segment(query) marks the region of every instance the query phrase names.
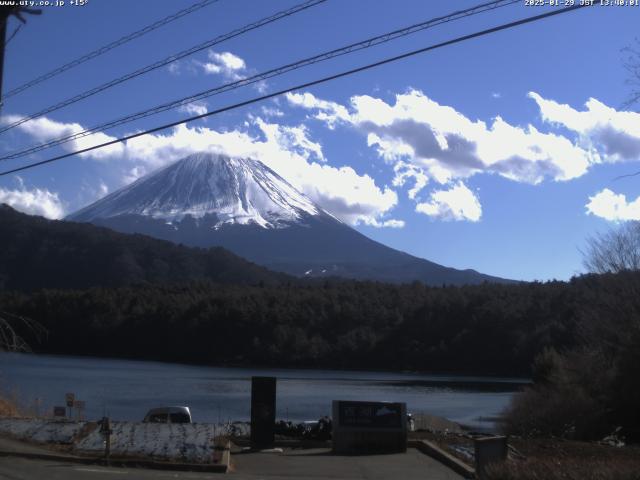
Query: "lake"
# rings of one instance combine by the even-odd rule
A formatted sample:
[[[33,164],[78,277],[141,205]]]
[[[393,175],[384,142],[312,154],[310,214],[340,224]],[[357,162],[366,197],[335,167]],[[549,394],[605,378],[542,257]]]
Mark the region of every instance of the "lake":
[[[16,395],[23,405],[38,403],[39,412],[51,411],[53,406],[63,405],[66,392],[74,392],[76,398],[86,402],[86,418],[97,419],[106,413],[116,420],[141,420],[148,409],[159,406],[184,405],[190,406],[194,422],[213,422],[250,419],[251,375],[277,376],[277,418],[294,421],[314,420],[330,413],[332,400],[361,400],[406,402],[408,412],[441,416],[479,430],[491,431],[496,427],[492,419],[500,414],[523,383],[522,379],[449,376],[380,372],[284,369],[228,368],[114,359],[9,353],[0,353],[0,383],[5,394]]]

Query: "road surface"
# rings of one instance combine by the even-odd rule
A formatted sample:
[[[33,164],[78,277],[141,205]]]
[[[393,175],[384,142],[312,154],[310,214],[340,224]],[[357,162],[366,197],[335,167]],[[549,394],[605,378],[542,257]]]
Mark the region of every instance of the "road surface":
[[[227,474],[165,471],[130,468],[105,467],[79,464],[65,461],[35,460],[13,457],[0,457],[0,479],[5,480],[127,480],[168,479],[185,480],[210,479],[215,478],[233,480],[290,480],[294,478],[313,478],[313,480],[345,480],[366,479],[371,480],[394,479],[410,480],[415,479],[446,480],[459,480],[463,478],[441,464],[427,456],[409,448],[408,454],[394,455],[362,456],[333,456],[322,450],[288,451],[283,454],[265,453],[236,454],[232,457],[233,471]]]

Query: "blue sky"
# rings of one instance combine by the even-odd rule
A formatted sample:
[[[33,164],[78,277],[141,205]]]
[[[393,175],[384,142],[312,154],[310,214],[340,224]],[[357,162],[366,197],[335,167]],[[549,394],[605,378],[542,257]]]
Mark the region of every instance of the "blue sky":
[[[199,149],[258,157],[318,203],[375,240],[444,265],[525,280],[567,279],[582,272],[580,249],[587,237],[624,221],[640,219],[640,178],[613,180],[618,176],[640,170],[640,114],[621,107],[631,93],[623,48],[634,45],[640,18],[640,6],[596,6],[420,55],[376,69],[106,149],[0,178],[0,200],[24,211],[59,218],[160,167]],[[7,153],[350,43],[474,5],[479,1],[330,0],[320,5],[237,38],[0,134],[0,153]],[[5,101],[2,121],[9,123],[145,65],[302,2],[284,0],[221,0]],[[85,6],[43,7],[43,16],[31,17],[6,48],[4,86],[5,92],[47,71],[189,5],[196,0],[89,0]],[[109,138],[141,130],[266,93],[553,8],[525,6],[525,2],[439,26],[390,43],[310,67],[111,130],[96,139],[92,137],[19,159],[0,162],[6,170]],[[12,32],[18,22],[11,18],[8,31]]]

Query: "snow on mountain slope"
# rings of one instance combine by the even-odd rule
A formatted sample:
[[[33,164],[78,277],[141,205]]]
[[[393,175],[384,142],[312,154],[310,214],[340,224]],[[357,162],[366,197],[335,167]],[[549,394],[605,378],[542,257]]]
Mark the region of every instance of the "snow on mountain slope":
[[[148,175],[69,216],[67,220],[92,223],[125,233],[142,234],[188,246],[205,248],[221,246],[242,257],[270,269],[299,276],[315,277],[330,276],[396,282],[408,282],[419,280],[431,285],[480,283],[484,281],[503,281],[471,270],[457,270],[439,265],[380,244],[343,223],[314,203],[260,161],[234,158],[207,153],[199,153],[187,157]]]
[[[278,228],[301,219],[303,215],[316,215],[326,213],[272,170],[257,160],[235,158],[209,153],[196,153],[140,179],[69,216],[68,220],[88,222],[123,215],[139,215],[163,220],[168,223],[178,222],[188,215],[196,219],[215,214],[218,219],[217,227],[225,224],[256,225],[266,228]]]

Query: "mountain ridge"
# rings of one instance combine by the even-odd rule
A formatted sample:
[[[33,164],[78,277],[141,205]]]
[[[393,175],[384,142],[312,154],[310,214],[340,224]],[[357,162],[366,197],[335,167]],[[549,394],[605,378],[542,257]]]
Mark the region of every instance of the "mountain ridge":
[[[88,206],[66,217],[67,220],[89,222],[99,218],[106,218],[129,214],[137,214],[170,222],[181,221],[187,215],[197,219],[215,212],[218,219],[217,227],[227,224],[255,224],[265,228],[279,228],[284,223],[299,221],[302,214],[313,215],[328,214],[261,162],[255,160],[202,153],[196,153],[158,170],[149,176],[143,177]]]
[[[246,285],[286,283],[294,279],[284,274],[272,272],[261,266],[256,265],[220,247],[206,249],[192,248],[141,235],[129,235],[90,224],[53,220],[21,213],[4,204],[0,205],[0,290],[36,290],[44,288],[62,288],[117,287],[141,284],[176,284],[197,281]]]
[[[483,274],[471,269],[459,270],[437,264],[391,248],[369,238],[345,224],[319,206],[258,160],[232,158],[221,155],[198,153],[187,157],[148,175],[67,217],[71,221],[89,222],[125,233],[140,233],[194,247],[222,246],[242,257],[271,269],[298,276],[339,276],[347,278],[401,283],[420,281],[432,285],[451,284],[455,285],[511,281]]]

